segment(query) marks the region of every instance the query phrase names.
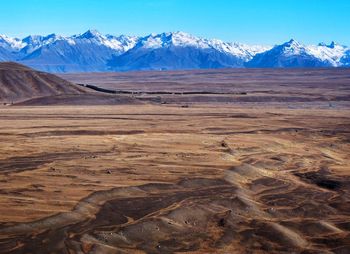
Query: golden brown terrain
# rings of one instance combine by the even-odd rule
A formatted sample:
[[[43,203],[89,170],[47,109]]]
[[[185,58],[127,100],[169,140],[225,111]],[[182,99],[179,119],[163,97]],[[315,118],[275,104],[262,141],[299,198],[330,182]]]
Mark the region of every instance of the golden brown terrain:
[[[120,253],[138,250],[153,253],[168,253],[186,251],[194,253],[230,253],[288,251],[311,253],[347,253],[350,247],[350,217],[349,134],[350,118],[347,110],[308,110],[244,109],[233,107],[203,107],[185,108],[161,106],[103,106],[97,107],[74,107],[1,108],[1,158],[0,233],[1,237],[0,248],[3,253]]]
[[[210,100],[212,94],[200,95],[209,102],[183,104],[184,95],[160,96],[175,99],[167,104],[153,102],[136,105],[100,106],[46,106],[36,107],[24,106],[0,107],[0,253],[270,253],[350,253],[350,113],[347,99],[349,95],[349,76],[345,73],[337,84],[330,87],[305,84],[309,93],[301,95],[297,90],[293,96],[308,98],[294,103],[266,99],[267,94],[259,94],[259,103],[224,103]],[[288,90],[284,86],[276,96],[288,97]],[[324,82],[333,80],[325,75]],[[246,96],[238,94],[232,98]],[[321,96],[333,99],[328,101]]]

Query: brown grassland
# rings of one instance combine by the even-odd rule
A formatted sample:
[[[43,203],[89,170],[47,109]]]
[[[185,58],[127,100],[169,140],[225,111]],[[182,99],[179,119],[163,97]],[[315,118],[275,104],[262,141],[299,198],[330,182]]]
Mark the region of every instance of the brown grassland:
[[[129,103],[117,105],[96,105],[0,106],[0,253],[288,253],[350,253],[350,70],[330,70],[238,70],[159,73],[155,72],[107,74],[72,74],[62,76],[76,83],[93,84],[106,88],[126,91],[171,92],[186,91],[199,93],[185,95],[165,94],[109,95],[130,97]]]

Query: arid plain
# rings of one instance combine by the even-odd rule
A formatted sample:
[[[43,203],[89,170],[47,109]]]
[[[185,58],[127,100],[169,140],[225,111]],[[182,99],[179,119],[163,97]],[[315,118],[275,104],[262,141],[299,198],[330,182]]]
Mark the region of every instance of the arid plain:
[[[88,84],[110,90],[106,96],[125,98],[108,106],[109,99],[98,105],[72,103],[73,99],[58,95],[54,99],[43,97],[0,108],[0,253],[296,253],[350,253],[350,69],[284,70],[243,70],[77,74],[62,75],[63,78],[79,84]]]

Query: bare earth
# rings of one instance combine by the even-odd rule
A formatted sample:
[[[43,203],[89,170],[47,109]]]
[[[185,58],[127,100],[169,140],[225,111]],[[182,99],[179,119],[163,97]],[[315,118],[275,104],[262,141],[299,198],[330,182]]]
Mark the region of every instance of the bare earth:
[[[235,86],[227,81],[221,91],[227,88],[237,92],[230,95],[230,100],[213,100],[213,94],[191,95],[136,95],[145,103],[136,105],[92,106],[0,106],[0,253],[265,253],[350,253],[350,143],[349,70],[339,70],[335,74],[319,71],[317,75],[301,84],[300,73],[287,73],[285,79],[271,75],[264,82],[273,84],[274,89],[267,93],[258,80],[255,87],[250,74],[245,80],[249,88]],[[137,83],[119,88],[120,78],[113,78],[109,87],[122,90],[139,89]],[[262,90],[253,101],[241,101],[237,99]],[[205,82],[204,87],[218,93],[213,79]],[[159,91],[159,87],[151,88],[152,81],[143,83],[147,91]],[[268,96],[294,97],[300,100],[272,99]],[[293,75],[297,81],[294,87],[283,86],[284,80],[293,83]],[[161,97],[159,101],[141,99],[148,96]],[[198,89],[190,84],[190,90],[203,92],[204,88]],[[144,82],[148,80],[147,73],[138,73],[136,79],[145,74]],[[70,78],[78,82],[80,74]],[[165,78],[160,73],[155,82]],[[94,74],[103,81],[103,74]],[[198,77],[204,81],[204,74]]]

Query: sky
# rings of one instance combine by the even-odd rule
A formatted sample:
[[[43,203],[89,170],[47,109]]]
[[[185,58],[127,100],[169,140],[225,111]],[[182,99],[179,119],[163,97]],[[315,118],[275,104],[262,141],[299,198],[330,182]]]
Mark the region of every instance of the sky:
[[[206,38],[216,38],[230,42],[239,42],[253,44],[275,44],[282,43],[292,38],[307,44],[335,41],[350,46],[350,0],[9,0],[0,0],[0,34],[16,37],[22,37],[32,34],[46,35],[52,33],[67,35],[82,33],[89,29],[96,29],[102,33],[117,35],[122,34],[142,36],[152,33],[157,33],[175,31],[182,31]]]

